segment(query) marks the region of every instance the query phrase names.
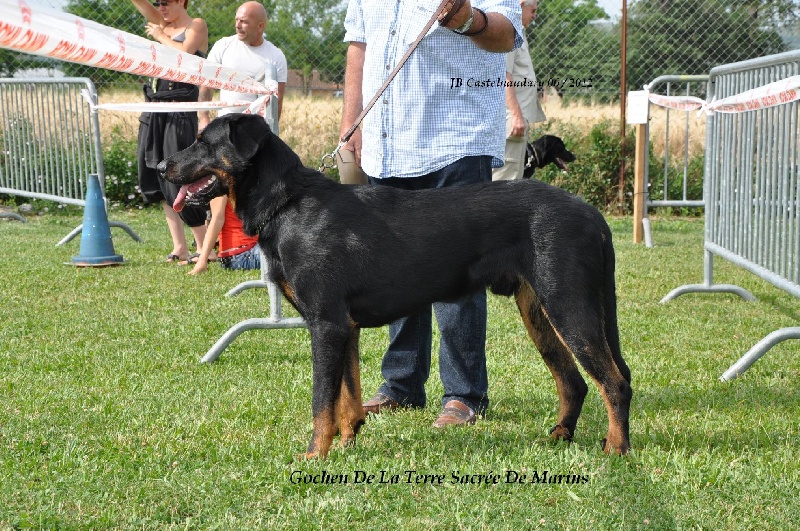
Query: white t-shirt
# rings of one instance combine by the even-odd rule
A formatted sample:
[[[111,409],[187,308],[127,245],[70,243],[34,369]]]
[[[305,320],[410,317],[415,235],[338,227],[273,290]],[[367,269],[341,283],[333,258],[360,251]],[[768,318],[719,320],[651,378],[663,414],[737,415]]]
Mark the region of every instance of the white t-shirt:
[[[265,39],[261,45],[253,47],[239,40],[237,35],[221,38],[214,44],[208,55],[209,60],[235,70],[241,74],[245,74],[259,82],[263,82],[268,79],[272,79],[280,83],[285,83],[287,79],[287,63],[284,53],[276,46]],[[254,101],[259,95],[220,90],[220,101]],[[221,109],[219,115],[235,112],[230,109]]]

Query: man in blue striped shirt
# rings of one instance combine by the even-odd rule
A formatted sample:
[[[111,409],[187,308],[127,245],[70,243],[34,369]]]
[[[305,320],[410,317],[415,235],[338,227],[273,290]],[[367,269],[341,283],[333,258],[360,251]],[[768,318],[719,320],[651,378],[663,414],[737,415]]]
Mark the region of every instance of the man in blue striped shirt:
[[[502,166],[505,146],[505,53],[521,45],[523,33],[519,0],[466,0],[445,25],[434,25],[345,146],[365,172],[371,184],[414,190],[491,181],[492,168]],[[367,100],[371,99],[437,9],[440,0],[405,1],[350,0],[345,21],[347,48],[342,134],[352,126]],[[440,375],[444,388],[443,409],[433,426],[472,424],[488,405],[485,348],[486,326],[486,293],[482,291],[464,299],[433,305],[440,332]],[[383,386],[363,407],[368,414],[402,407],[424,407],[427,401],[424,386],[430,371],[432,333],[431,309],[399,320],[389,325],[390,344],[382,363]]]

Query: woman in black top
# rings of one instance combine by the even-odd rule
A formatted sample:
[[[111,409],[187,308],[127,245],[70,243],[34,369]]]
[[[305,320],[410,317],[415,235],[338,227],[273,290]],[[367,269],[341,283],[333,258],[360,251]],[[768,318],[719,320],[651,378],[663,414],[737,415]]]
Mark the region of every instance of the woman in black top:
[[[186,261],[190,258],[184,230],[183,222],[191,228],[198,249],[202,248],[206,230],[206,210],[198,207],[188,207],[178,214],[171,208],[178,191],[177,187],[161,178],[155,168],[161,160],[189,146],[195,139],[197,132],[197,112],[149,113],[141,114],[138,141],[139,190],[147,202],[164,202],[163,207],[174,247],[165,259],[168,263]],[[130,0],[146,19],[146,34],[161,44],[204,58],[208,51],[208,29],[204,19],[192,18],[187,12],[188,0],[162,0],[151,3],[146,0]],[[154,79],[143,87],[146,101],[197,101],[199,90],[195,85],[159,79]]]

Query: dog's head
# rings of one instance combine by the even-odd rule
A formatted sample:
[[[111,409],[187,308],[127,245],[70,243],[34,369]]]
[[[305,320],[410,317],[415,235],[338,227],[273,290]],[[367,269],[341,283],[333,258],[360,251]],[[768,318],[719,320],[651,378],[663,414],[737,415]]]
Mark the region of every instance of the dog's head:
[[[215,197],[226,195],[235,201],[235,177],[243,174],[250,164],[250,160],[255,156],[264,138],[270,134],[270,129],[262,117],[254,115],[233,113],[214,119],[200,134],[192,145],[160,162],[156,168],[165,180],[181,187],[173,206],[174,210],[181,211],[185,205],[196,206],[205,206]]]
[[[568,171],[567,164],[576,161],[575,155],[567,149],[562,139],[553,135],[544,135],[533,142],[526,145],[526,163],[523,177],[527,178],[531,177],[537,168],[542,168],[550,164],[554,164],[563,171]]]

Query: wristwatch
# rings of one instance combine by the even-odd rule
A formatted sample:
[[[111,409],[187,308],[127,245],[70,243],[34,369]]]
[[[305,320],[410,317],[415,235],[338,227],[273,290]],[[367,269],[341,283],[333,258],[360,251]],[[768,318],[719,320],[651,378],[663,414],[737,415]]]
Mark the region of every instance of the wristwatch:
[[[463,34],[471,28],[474,21],[474,8],[471,8],[470,16],[466,22],[461,27],[451,30],[458,34]]]

